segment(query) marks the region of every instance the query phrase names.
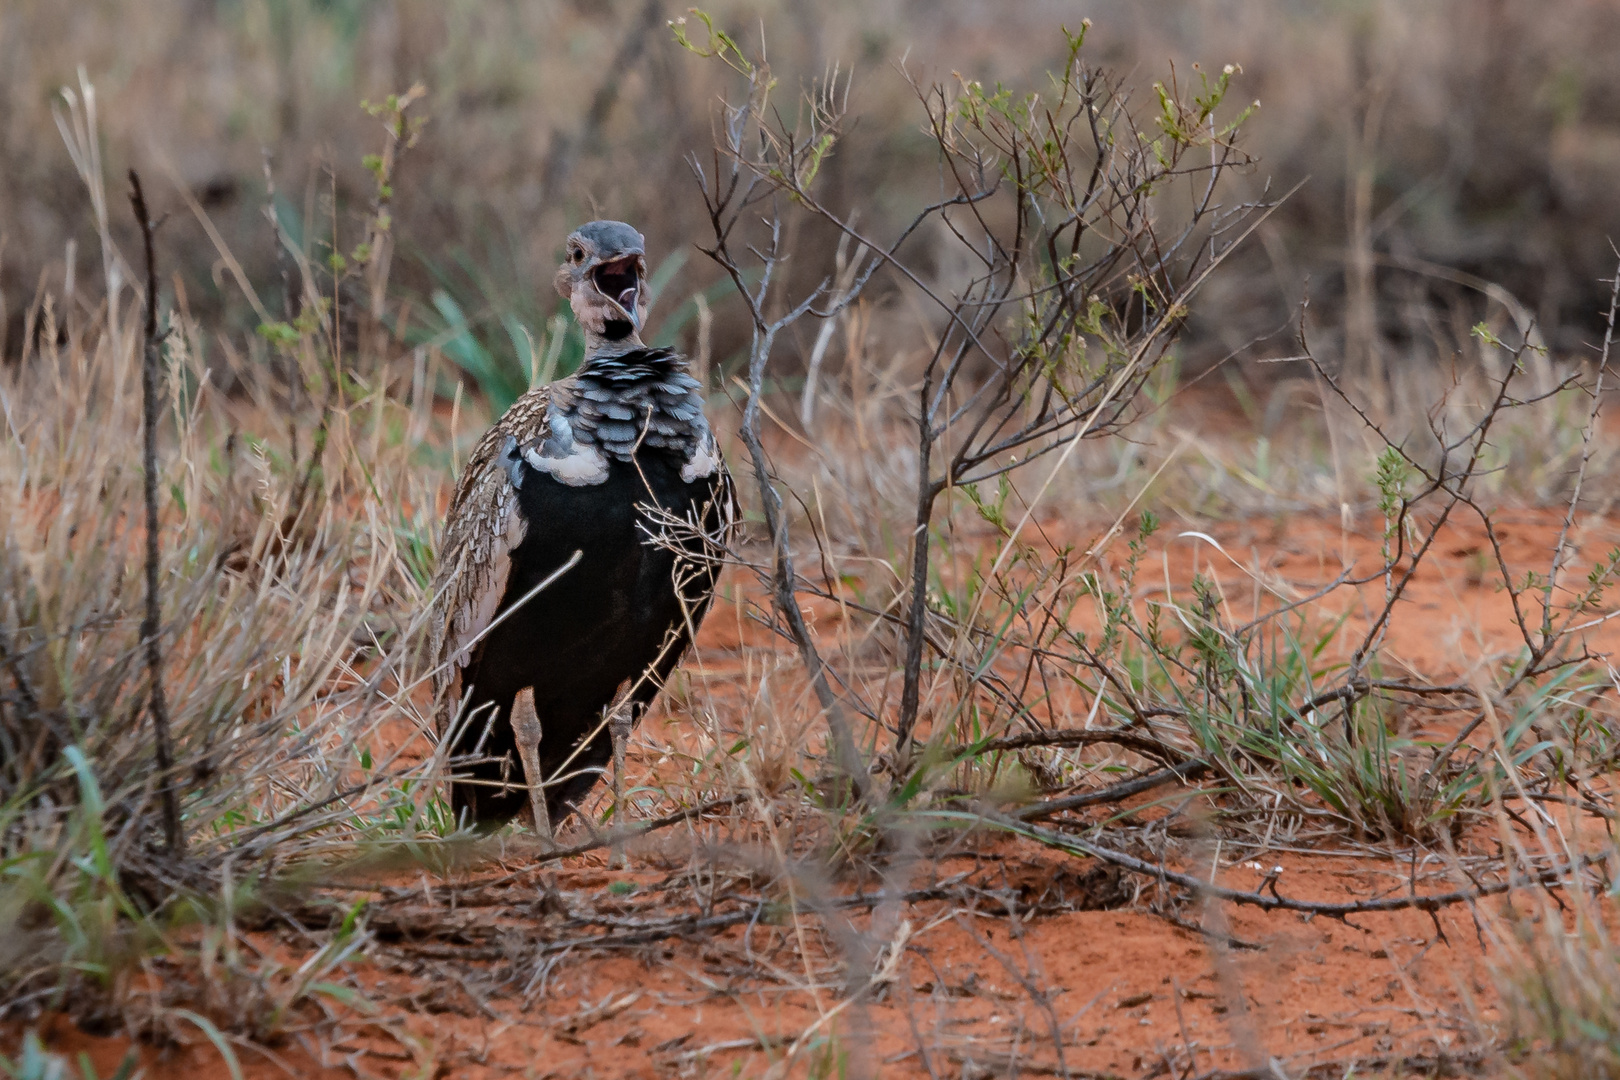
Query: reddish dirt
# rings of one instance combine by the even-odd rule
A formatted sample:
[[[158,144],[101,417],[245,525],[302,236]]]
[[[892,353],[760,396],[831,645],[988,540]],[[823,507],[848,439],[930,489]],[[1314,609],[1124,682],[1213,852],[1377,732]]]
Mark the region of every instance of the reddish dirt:
[[[1100,910],[1040,916],[1016,928],[999,912],[951,914],[938,905],[920,905],[908,913],[915,929],[895,982],[880,1001],[837,1018],[843,1047],[852,1052],[861,1026],[871,1032],[868,1054],[886,1076],[975,1075],[1005,1075],[1011,1062],[1023,1060],[1023,1075],[1060,1074],[1048,1034],[1055,1023],[1067,1034],[1066,1065],[1078,1075],[1139,1076],[1161,1068],[1167,1056],[1195,1049],[1201,1069],[1245,1065],[1245,1046],[1281,1057],[1294,1069],[1313,1060],[1438,1054],[1467,1042],[1474,1022],[1493,1022],[1491,982],[1472,923],[1464,911],[1439,915],[1448,942],[1436,942],[1436,924],[1420,913],[1363,917],[1353,926],[1289,914],[1233,913],[1229,932],[1262,948],[1229,952],[1225,972],[1205,938],[1148,913]],[[802,1036],[819,1015],[809,995],[728,985],[740,965],[740,932],[701,945],[675,941],[647,958],[594,959],[558,969],[547,1000],[530,1008],[498,997],[481,1002],[430,971],[365,978],[372,1000],[417,999],[400,1026],[422,1040],[420,1061],[439,1061],[450,1076],[625,1077],[764,1075],[777,1049]],[[398,1037],[350,1037],[322,1050],[283,1044],[270,1057],[238,1049],[247,1076],[421,1076]],[[1279,856],[1288,892],[1320,899],[1359,899],[1405,885],[1400,868],[1374,861]],[[1071,869],[1036,851],[1007,843],[975,854],[996,867],[984,884],[1043,885]],[[185,1048],[140,1048],[149,1077],[224,1076],[220,1056],[196,1031]],[[87,1050],[105,1077],[128,1049],[128,1039],[92,1039],[58,1019],[43,1034],[59,1052]],[[1262,874],[1240,866],[1221,876],[1232,887],[1254,887]],[[912,1025],[927,1036],[931,1061],[919,1061]],[[821,1010],[836,1008],[835,987],[819,994]],[[803,1061],[790,1075],[811,1074]]]
[[[1028,906],[1060,888],[1113,906],[1011,919],[984,901],[975,912],[930,901],[905,910],[910,936],[884,992],[870,1005],[841,1008],[833,942],[814,935],[803,961],[787,946],[792,925],[759,926],[557,964],[543,997],[485,996],[447,964],[420,959],[362,967],[361,982],[383,1011],[373,1029],[322,1047],[292,1039],[265,1055],[239,1049],[247,1076],[633,1077],[767,1075],[786,1047],[836,1031],[834,1046],[883,1077],[1094,1076],[1184,1075],[1257,1066],[1274,1055],[1297,1077],[1312,1063],[1360,1058],[1364,1076],[1392,1057],[1444,1058],[1472,1046],[1500,1020],[1483,936],[1466,908],[1357,917],[1351,923],[1227,907],[1228,932],[1247,946],[1217,950],[1206,937],[1128,903],[1132,879],[1111,877],[1032,844],[977,834],[935,854],[936,876],[959,874]],[[1150,544],[1142,585],[1183,589],[1196,572],[1215,578],[1233,606],[1246,596],[1258,610],[1311,592],[1351,562],[1362,575],[1379,565],[1379,523],[1296,517],[1195,529],[1168,527]],[[1386,660],[1435,677],[1475,678],[1483,659],[1500,659],[1522,645],[1507,594],[1480,574],[1489,544],[1477,523],[1450,524],[1402,600],[1385,648]],[[1346,844],[1336,852],[1278,852],[1222,870],[1222,885],[1254,890],[1272,865],[1283,867],[1280,888],[1294,897],[1343,901],[1406,891],[1409,862]],[[1516,571],[1545,570],[1563,519],[1557,511],[1521,511],[1498,518],[1505,555]],[[701,668],[711,687],[738,671],[740,642],[759,640],[735,603],[716,612],[702,633]],[[616,873],[599,853],[576,859],[547,879],[556,888],[612,906],[622,898],[608,886],[658,880],[645,866]],[[148,1077],[224,1076],[219,1054],[194,1030],[183,1047],[140,1047]],[[1620,540],[1620,518],[1583,519],[1570,537],[1575,552],[1565,578],[1576,581]],[[58,1018],[42,1030],[51,1047],[88,1054],[105,1077],[130,1043],[85,1035]],[[1344,639],[1358,638],[1382,597],[1381,581],[1329,603],[1329,613],[1352,607]],[[1585,632],[1594,653],[1620,643],[1618,619]],[[522,869],[522,845],[514,843],[501,862],[467,880]],[[813,1053],[800,1057],[786,1075],[844,1075],[835,1065],[819,1073]],[[1066,1034],[1062,1063],[1051,1050],[1054,1025]],[[818,620],[838,619],[832,605],[819,605]],[[1452,887],[1438,872],[1424,888]],[[1124,546],[1116,541],[1104,557],[1118,561]],[[539,889],[532,876],[510,888]],[[785,956],[797,969],[771,970]]]

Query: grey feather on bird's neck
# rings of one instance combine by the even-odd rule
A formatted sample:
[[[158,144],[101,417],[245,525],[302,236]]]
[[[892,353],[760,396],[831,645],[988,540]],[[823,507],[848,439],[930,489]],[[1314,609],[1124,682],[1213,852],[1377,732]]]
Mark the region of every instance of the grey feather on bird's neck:
[[[607,454],[628,462],[639,449],[667,452],[689,461],[708,435],[700,384],[687,371],[685,358],[672,350],[659,348],[618,348],[623,343],[613,342],[614,348],[588,354],[576,376],[568,416],[576,439],[594,444]]]

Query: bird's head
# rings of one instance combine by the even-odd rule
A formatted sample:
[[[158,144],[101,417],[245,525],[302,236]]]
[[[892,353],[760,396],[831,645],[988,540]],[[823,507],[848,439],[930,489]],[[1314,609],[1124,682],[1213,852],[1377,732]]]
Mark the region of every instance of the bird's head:
[[[644,239],[633,227],[617,221],[592,221],[575,230],[566,240],[565,257],[555,276],[555,286],[559,294],[567,299],[585,334],[588,353],[608,341],[637,347],[649,304]]]

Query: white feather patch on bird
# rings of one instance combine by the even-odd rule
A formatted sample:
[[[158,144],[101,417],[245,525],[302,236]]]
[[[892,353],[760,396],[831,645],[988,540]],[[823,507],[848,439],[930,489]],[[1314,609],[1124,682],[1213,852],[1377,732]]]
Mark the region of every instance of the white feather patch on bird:
[[[680,474],[683,481],[690,483],[700,478],[712,476],[720,466],[722,461],[718,449],[717,442],[710,433],[699,445],[687,463],[683,466]]]
[[[593,445],[576,443],[569,454],[559,457],[545,456],[537,447],[528,447],[523,450],[523,458],[534,469],[548,474],[562,484],[575,487],[590,486],[604,482],[608,478],[609,468],[607,458]]]
[[[722,461],[718,451],[718,447],[712,435],[708,435],[699,445],[682,469],[680,474],[683,481],[690,483],[698,479],[714,475]]]

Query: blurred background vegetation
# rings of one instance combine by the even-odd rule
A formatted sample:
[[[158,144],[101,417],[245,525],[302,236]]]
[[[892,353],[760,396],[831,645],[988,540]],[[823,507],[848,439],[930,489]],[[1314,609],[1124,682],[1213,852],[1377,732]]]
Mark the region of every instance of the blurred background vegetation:
[[[712,300],[713,359],[720,365],[740,346],[745,326],[707,259],[689,257],[706,224],[683,156],[708,153],[720,71],[685,54],[665,26],[687,10],[674,0],[3,0],[0,28],[0,357],[22,355],[26,311],[41,289],[75,291],[88,314],[101,293],[94,219],[52,118],[81,67],[96,88],[107,176],[136,165],[171,216],[160,237],[162,259],[193,312],[220,329],[251,330],[257,321],[177,185],[194,199],[275,312],[274,283],[286,278],[264,210],[271,202],[288,236],[311,253],[354,246],[376,189],[361,160],[382,135],[360,103],[422,83],[428,124],[394,179],[395,285],[411,301],[400,336],[437,344],[500,405],[535,367],[523,329],[544,330],[560,309],[548,283],[567,227],[593,216],[627,218],[647,233],[663,296],[654,324],[689,348]],[[712,7],[718,21],[746,40],[765,34],[773,73],[789,88],[839,67],[856,71],[850,112],[860,120],[824,168],[829,200],[900,220],[936,189],[934,158],[905,72],[922,81],[961,75],[1035,91],[1061,58],[1060,24],[1093,19],[1092,58],[1151,96],[1146,73],[1241,66],[1233,93],[1263,102],[1246,145],[1261,160],[1229,198],[1303,186],[1210,286],[1182,348],[1184,371],[1229,355],[1251,359],[1295,353],[1290,325],[1307,294],[1316,348],[1382,379],[1404,364],[1433,364],[1486,307],[1472,279],[1499,283],[1535,317],[1555,352],[1579,356],[1600,329],[1620,212],[1620,6],[1606,0],[876,0],[723,0]],[[819,276],[832,264],[832,236],[794,237],[797,273]],[[130,251],[134,236],[120,198],[111,213],[114,236]],[[879,236],[891,222],[864,221]]]

